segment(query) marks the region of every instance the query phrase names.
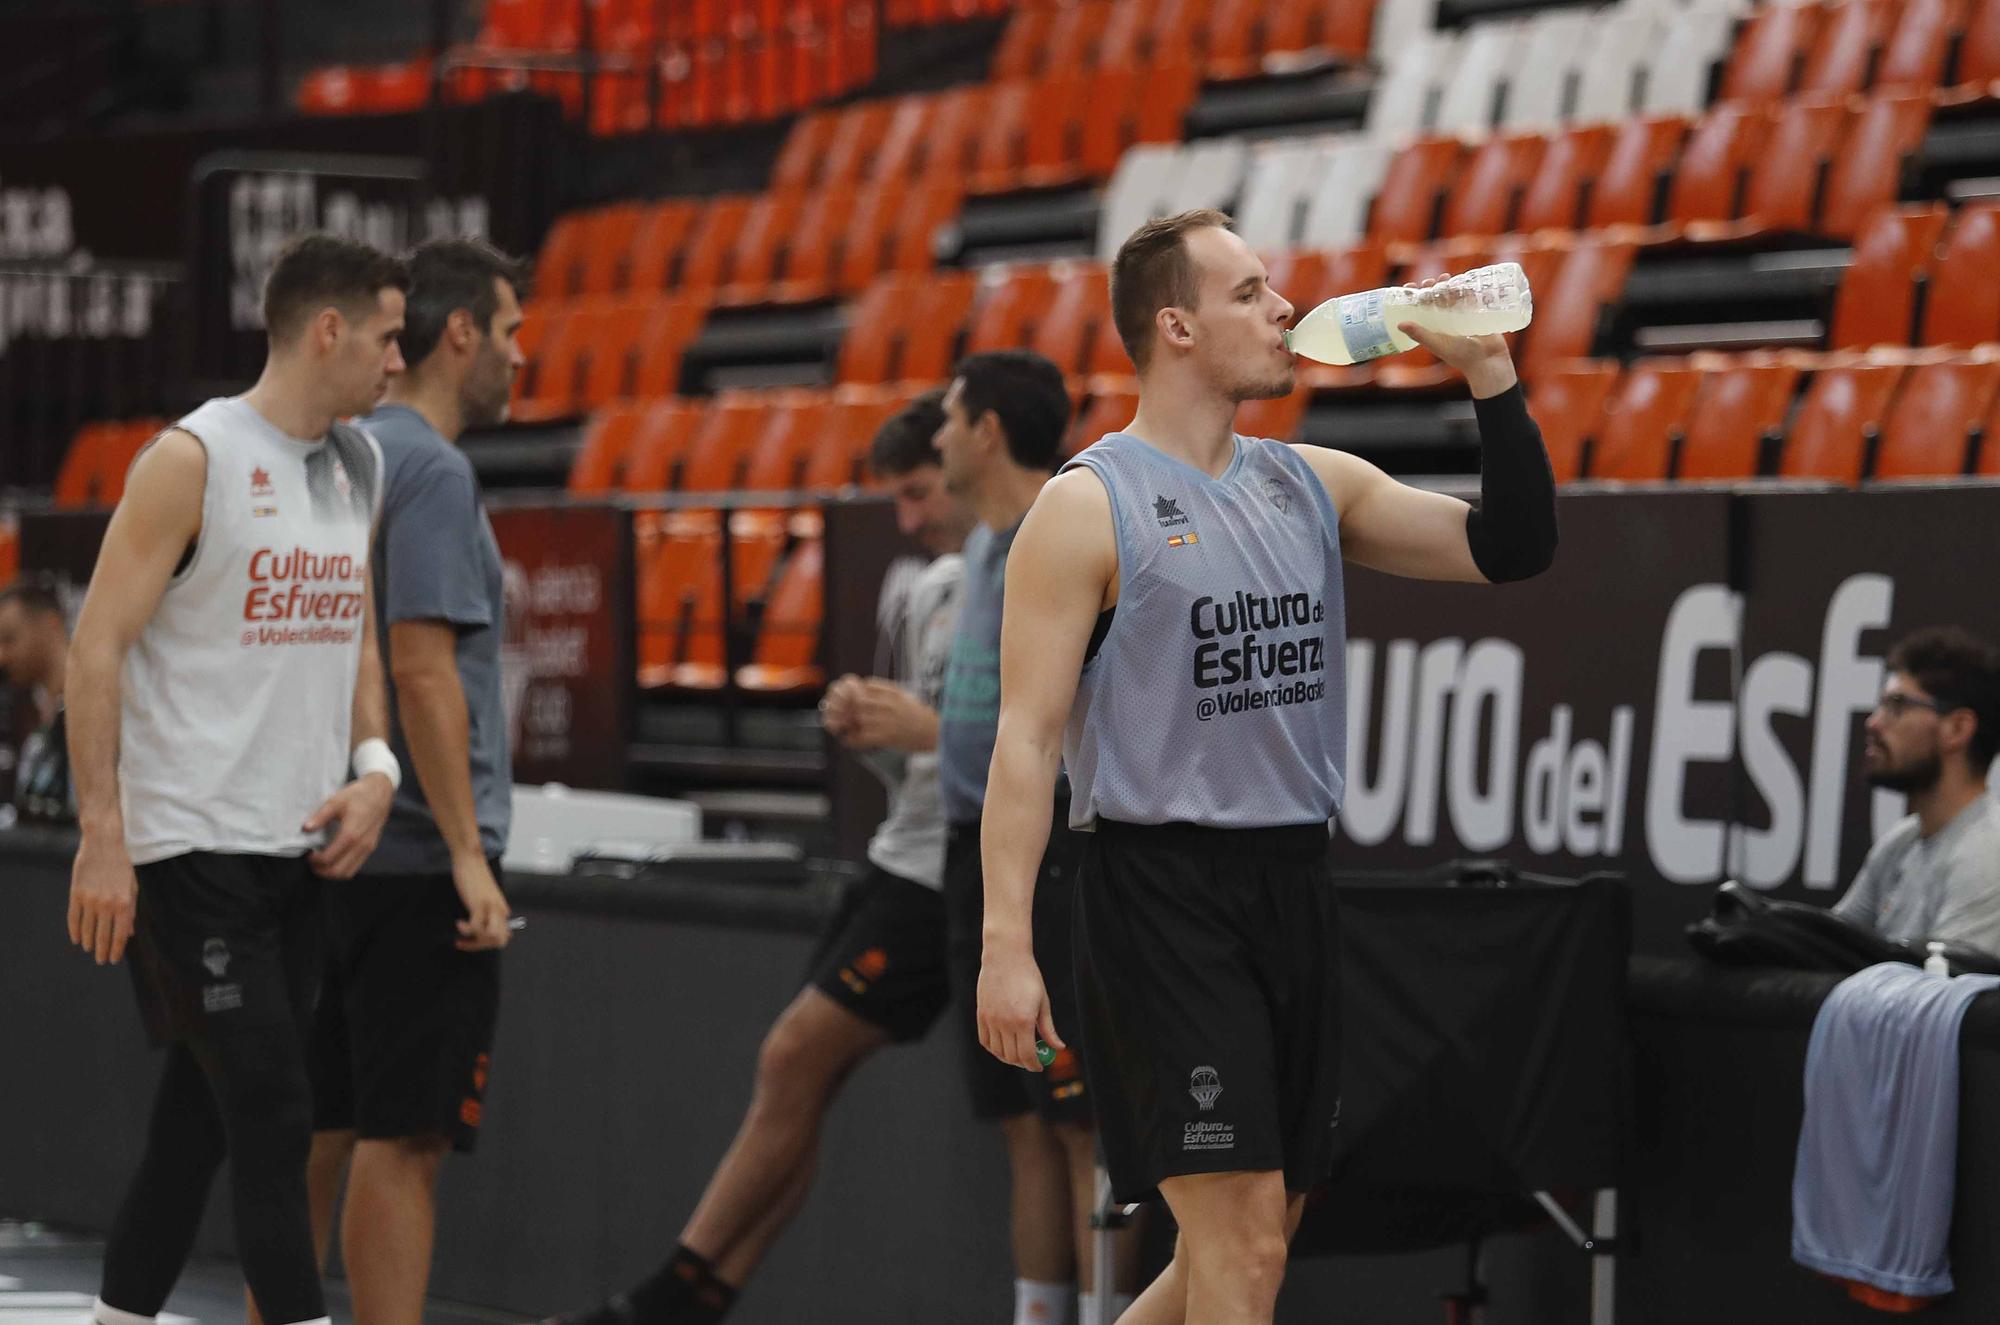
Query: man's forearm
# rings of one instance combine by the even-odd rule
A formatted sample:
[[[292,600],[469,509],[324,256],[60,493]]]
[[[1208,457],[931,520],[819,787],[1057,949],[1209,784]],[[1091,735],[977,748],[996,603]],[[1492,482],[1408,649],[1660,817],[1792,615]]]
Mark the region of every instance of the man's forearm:
[[[483,855],[470,772],[470,720],[462,685],[455,666],[397,676],[399,715],[415,773],[425,799],[453,856]]]
[[[1525,580],[1550,566],[1558,540],[1554,477],[1539,428],[1527,411],[1524,395],[1516,383],[1495,395],[1479,396],[1474,400],[1481,441],[1481,500],[1467,518],[1466,534],[1474,563],[1490,583]]]
[[[350,748],[372,739],[386,740],[388,736],[387,689],[379,648],[370,631],[359,660],[351,718]]]
[[[983,813],[981,846],[985,899],[983,934],[985,943],[1031,945],[1033,899],[1042,859],[1049,840],[1055,783],[1061,757],[1057,748],[1038,749],[1032,741],[1008,737],[1004,721],[992,761]]]
[[[81,830],[87,837],[122,843],[124,827],[117,771],[122,657],[100,646],[80,644],[73,649],[68,668],[65,722],[72,783]]]

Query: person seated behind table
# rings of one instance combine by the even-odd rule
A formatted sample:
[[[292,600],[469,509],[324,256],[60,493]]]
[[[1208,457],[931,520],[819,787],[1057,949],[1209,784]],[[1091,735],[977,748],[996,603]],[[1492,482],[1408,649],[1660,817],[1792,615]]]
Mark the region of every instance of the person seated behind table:
[[[1907,793],[1910,812],[1874,844],[1852,886],[1833,910],[1900,942],[1955,941],[2000,953],[2000,808],[1987,793],[1987,772],[2000,744],[2000,651],[1958,628],[1932,628],[1910,634],[1892,649],[1881,698],[1866,723],[1865,768],[1870,784]]]
[[[21,819],[48,822],[75,822],[75,796],[70,781],[63,705],[64,683],[69,640],[67,618],[60,598],[51,584],[37,578],[25,578],[0,591],[0,669],[8,683],[29,693],[35,708],[35,729],[21,745],[16,766],[14,808]]]

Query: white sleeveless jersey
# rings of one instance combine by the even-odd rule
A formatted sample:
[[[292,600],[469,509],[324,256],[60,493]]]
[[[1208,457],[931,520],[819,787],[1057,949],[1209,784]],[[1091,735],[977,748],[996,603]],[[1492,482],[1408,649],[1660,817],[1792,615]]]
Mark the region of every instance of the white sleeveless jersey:
[[[212,399],[174,426],[200,439],[208,455],[201,530],[190,560],[178,569],[123,664],[119,769],[128,852],[137,864],[197,851],[277,855],[300,854],[317,844],[300,826],[348,778],[352,703],[363,635],[370,540],[381,497],[383,462],[379,445],[363,430],[337,422],[323,441],[287,437],[241,398]]]

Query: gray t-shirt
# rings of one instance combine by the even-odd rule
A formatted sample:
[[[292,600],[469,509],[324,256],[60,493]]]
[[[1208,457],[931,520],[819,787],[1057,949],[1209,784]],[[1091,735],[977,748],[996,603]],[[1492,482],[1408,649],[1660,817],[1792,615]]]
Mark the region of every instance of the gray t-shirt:
[[[981,816],[996,735],[1000,700],[1000,648],[1006,563],[1019,523],[998,533],[981,524],[970,533],[963,550],[964,578],[959,616],[944,685],[939,734],[939,777],[946,822],[959,826],[976,822]]]
[[[960,556],[948,553],[912,574],[895,575],[884,581],[879,616],[885,638],[889,643],[886,672],[933,710],[939,706],[958,610],[963,567]],[[946,835],[940,804],[936,750],[905,755],[891,751],[873,752],[866,761],[888,785],[888,813],[869,843],[868,860],[885,872],[933,888],[940,888]]]
[[[1917,816],[1903,818],[1872,847],[1852,887],[1833,909],[1837,914],[1870,926],[1892,940],[1921,943],[1932,940],[1964,942],[2000,954],[2000,806],[1983,794],[1930,838],[1923,838]]]
[[[456,659],[468,709],[471,780],[482,845],[490,858],[503,854],[510,824],[512,780],[501,680],[500,648],[504,627],[504,577],[500,554],[471,462],[411,408],[385,404],[363,422],[381,446],[385,462],[385,498],[372,568],[384,669],[390,667],[390,625],[419,619],[449,623],[457,632]],[[402,726],[393,676],[389,678],[391,744],[405,772],[379,846],[362,871],[369,874],[449,872],[450,853],[424,798]]]

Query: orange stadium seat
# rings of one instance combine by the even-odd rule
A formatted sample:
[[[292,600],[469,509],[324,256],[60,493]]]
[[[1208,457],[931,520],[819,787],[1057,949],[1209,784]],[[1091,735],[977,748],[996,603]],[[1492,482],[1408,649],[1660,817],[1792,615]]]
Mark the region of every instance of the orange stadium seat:
[[[823,151],[817,183],[824,184],[856,181],[867,177],[874,150],[883,138],[894,110],[893,102],[875,101],[850,107],[841,113]]]
[[[1678,116],[1633,117],[1612,128],[1613,138],[1595,188],[1590,192],[1585,214],[1587,228],[1596,229],[1619,225],[1652,225],[1662,220],[1668,191],[1690,129],[1689,122]]]
[[[1546,298],[1538,298],[1535,334],[1522,353],[1523,375],[1532,381],[1540,370],[1564,360],[1589,356],[1604,307],[1620,298],[1635,255],[1633,245],[1613,243],[1581,243],[1571,252]]]
[[[735,233],[720,271],[724,284],[717,291],[718,303],[760,302],[776,275],[781,247],[798,229],[806,198],[793,192],[773,192],[755,196]]]
[[[1796,365],[1767,356],[1754,356],[1707,368],[1686,431],[1677,477],[1684,481],[1747,479],[1759,475],[1766,439],[1779,439],[1797,391],[1802,370]]]
[[[603,407],[592,415],[584,431],[580,448],[573,459],[566,488],[572,496],[585,497],[609,494],[620,490],[627,458],[652,406],[648,402],[622,401]]]
[[[1993,276],[2000,268],[2000,204],[1987,203],[1963,207],[1950,227],[1928,284],[1928,301],[1924,311],[1921,340],[1928,345],[1971,345],[2000,339],[2000,283]]]
[[[363,95],[362,86],[362,70],[357,66],[332,65],[314,69],[300,83],[295,98],[299,110],[308,115],[341,115],[353,113],[361,108]]]
[[[667,685],[693,650],[697,630],[696,619],[706,609],[719,616],[721,537],[721,523],[716,511],[677,511],[664,513],[655,521],[642,521],[638,535],[636,627],[640,685],[654,687]],[[716,601],[712,608],[703,600],[712,596]]]
[[[705,204],[691,200],[671,200],[649,205],[632,239],[625,277],[627,289],[640,292],[653,292],[670,288],[676,280],[681,258],[689,239],[705,209]]]
[[[635,494],[655,493],[674,489],[681,462],[706,413],[705,402],[698,400],[669,399],[652,402],[648,407],[627,452],[623,474],[623,491]]]
[[[1081,2],[1059,8],[1045,38],[1039,74],[1063,68],[1092,67],[1099,63],[1098,50],[1113,7],[1109,0],[1081,0]]]
[[[1902,0],[1838,0],[1826,7],[1823,25],[1804,66],[1797,90],[1804,94],[1849,95],[1864,91],[1901,15]]]
[[[869,178],[876,181],[897,182],[912,179],[915,165],[925,148],[930,114],[936,100],[928,95],[902,96],[891,103],[891,114],[871,164]]]
[[[1606,360],[1574,360],[1549,369],[1533,382],[1528,399],[1531,414],[1540,426],[1556,480],[1561,484],[1584,477],[1607,402],[1622,373],[1618,362]]]
[[[836,376],[843,382],[887,382],[905,379],[934,380],[946,373],[956,352],[957,341],[979,290],[976,273],[956,271],[934,273],[890,273],[873,282],[854,305]]]
[[[1211,7],[1203,35],[1206,78],[1222,82],[1254,77],[1262,69],[1264,50],[1260,40],[1265,8],[1264,0],[1217,0]]]
[[[819,110],[802,115],[793,125],[774,165],[771,182],[773,189],[802,189],[822,182],[820,176],[834,135],[841,120],[849,111]]]
[[[1056,284],[1047,267],[1016,266],[987,283],[973,310],[967,333],[966,353],[1021,347],[1029,342],[1037,321],[1054,297]]]
[[[739,248],[758,198],[742,196],[725,196],[711,200],[690,234],[684,249],[676,288],[692,293],[713,291],[727,279],[730,260]]]
[[[773,404],[762,431],[752,440],[739,481],[741,488],[754,491],[789,491],[797,488],[807,457],[827,428],[832,404],[824,391],[784,392]]]
[[[900,406],[897,397],[880,387],[845,385],[835,388],[828,403],[823,430],[809,450],[798,484],[802,491],[833,491],[861,482],[867,455],[877,430]]]
[[[1904,377],[1905,367],[1899,363],[1880,361],[1824,368],[1815,373],[1785,443],[1780,462],[1780,475],[1787,478],[1818,478],[1855,483],[1864,476],[1869,437],[1878,432],[1893,393]]]
[[[816,538],[803,540],[794,548],[767,600],[751,663],[738,669],[736,681],[745,690],[761,693],[793,693],[815,689],[825,681],[823,669],[816,662],[824,610],[823,543]]]
[[[1990,355],[1947,362],[1920,364],[1910,370],[1884,425],[1872,478],[1958,477],[1971,471],[1980,435],[2000,388],[2000,360]]]
[[[581,267],[586,256],[586,240],[589,233],[591,213],[578,211],[558,217],[546,236],[536,261],[535,293],[539,299],[566,298],[581,291]]]
[[[1941,86],[1952,46],[1963,27],[1967,0],[1906,0],[1900,18],[1884,49],[1876,72],[1875,87],[1881,91],[1900,90],[1930,91]]]
[[[1184,118],[1199,91],[1199,76],[1191,64],[1183,63],[1140,67],[1130,66],[1095,70],[1071,131],[1080,139],[1080,172],[1092,178],[1109,178],[1126,150],[1137,143],[1180,142],[1184,136]]]
[[[1090,371],[1093,347],[1102,324],[1110,319],[1109,277],[1107,268],[1093,263],[1064,268],[1057,277],[1054,294],[1040,319],[1029,347],[1056,363],[1067,376],[1077,376]]]
[[[1682,435],[1702,382],[1703,373],[1683,359],[1642,359],[1635,362],[1608,403],[1599,431],[1598,448],[1592,467],[1592,478],[1626,481],[1664,480],[1673,476],[1675,441]]]
[[[1819,230],[1837,238],[1851,238],[1869,215],[1897,199],[1907,166],[1920,149],[1929,130],[1932,108],[1929,96],[1919,93],[1881,94],[1868,101],[1854,120],[1828,177]]]
[[[1043,72],[1048,54],[1048,39],[1058,11],[1051,8],[1032,6],[1018,9],[1009,22],[994,56],[989,74],[995,81],[1036,76]]]
[[[1093,444],[1107,434],[1122,430],[1134,420],[1138,399],[1138,384],[1136,378],[1115,374],[1100,374],[1090,378],[1086,386],[1086,403],[1074,416],[1067,451],[1071,454]]]
[[[986,84],[954,88],[927,99],[929,118],[920,152],[910,155],[911,169],[926,178],[970,179],[974,171],[976,158],[1002,85]]]
[[[767,392],[734,391],[720,394],[711,401],[682,456],[677,487],[683,491],[725,491],[736,487],[750,448],[764,426],[773,405]]]
[[[512,415],[519,422],[542,422],[564,416],[573,410],[573,401],[580,378],[580,358],[585,345],[572,326],[579,300],[535,300],[526,305],[520,338],[527,365],[517,379]]]
[[[1369,224],[1369,238],[1386,243],[1428,241],[1436,232],[1440,200],[1460,165],[1464,149],[1456,137],[1435,137],[1419,140],[1398,153],[1390,165],[1374,201]]]
[[[1453,182],[1440,233],[1444,235],[1500,235],[1514,230],[1516,208],[1550,146],[1540,134],[1496,134],[1473,152]]]
[[[1819,179],[1840,155],[1853,116],[1845,98],[1819,99],[1800,97],[1779,107],[1759,157],[1752,169],[1743,222],[1710,228],[1709,222],[1689,226],[1690,237],[1711,234],[1731,235],[1766,231],[1815,232],[1820,222],[1814,210],[1819,198]]]
[[[1568,234],[1534,236],[1515,234],[1501,239],[1495,243],[1487,258],[1491,263],[1514,262],[1522,267],[1531,291],[1548,291],[1556,288],[1575,243]],[[1518,361],[1538,333],[1537,327],[1533,323],[1512,337],[1513,352]]]
[[[1717,105],[1695,125],[1684,145],[1668,199],[1668,222],[1677,228],[1692,222],[1732,222],[1742,217],[1750,175],[1764,155],[1765,141],[1770,131],[1770,113],[1764,106],[1735,103]]]
[[[1810,4],[1773,4],[1755,11],[1741,28],[1721,83],[1720,101],[1769,103],[1781,100],[1797,87],[1809,51],[1819,36],[1825,12]]]
[[[1574,126],[1550,138],[1537,166],[1521,191],[1514,223],[1522,231],[1581,229],[1585,224],[1586,207],[1603,174],[1615,140],[1615,127],[1601,124]]]
[[[1959,46],[1953,85],[1946,95],[1951,102],[1994,98],[2000,81],[2000,5],[1991,0],[1974,0]]]
[[[1845,272],[1835,301],[1829,336],[1829,347],[1840,349],[1885,343],[1909,344],[1915,330],[1915,297],[1918,280],[1927,269],[1946,225],[1948,211],[1941,203],[1879,210],[1859,231],[1854,242],[1854,260]]]
[[[584,237],[578,291],[585,294],[609,294],[629,288],[629,272],[634,242],[647,218],[647,210],[642,204],[628,203],[602,208],[590,213]]]
[[[593,355],[582,392],[584,402],[593,406],[622,396],[650,398],[671,395],[678,389],[680,362],[685,350],[698,335],[706,315],[706,305],[697,299],[668,296],[628,296],[614,302],[609,336],[602,353]]]

